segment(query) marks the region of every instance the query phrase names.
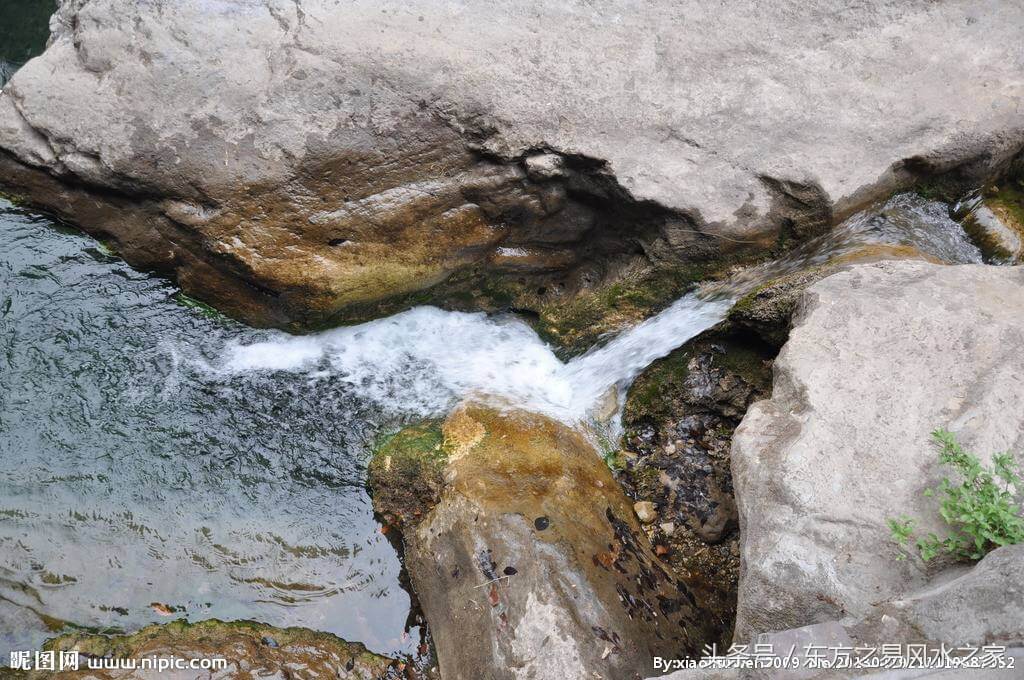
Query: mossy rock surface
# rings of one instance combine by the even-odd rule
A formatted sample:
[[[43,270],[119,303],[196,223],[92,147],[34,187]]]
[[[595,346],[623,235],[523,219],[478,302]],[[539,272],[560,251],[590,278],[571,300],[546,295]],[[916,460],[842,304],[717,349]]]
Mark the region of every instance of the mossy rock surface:
[[[455,273],[443,282],[431,288],[365,305],[348,307],[344,319],[345,323],[371,320],[419,305],[432,305],[455,311],[513,312],[519,314],[546,341],[555,347],[563,358],[579,355],[608,335],[628,328],[662,310],[696,286],[700,282],[723,277],[734,262],[723,260],[683,265],[653,267],[647,265],[623,272],[612,280],[591,285],[574,292],[562,291],[560,282],[552,281],[550,285],[534,280],[499,275],[478,268]]]
[[[986,202],[1007,224],[1024,233],[1024,177],[1016,177],[989,188],[986,192]]]
[[[298,680],[327,677],[349,680],[389,680],[402,677],[400,662],[370,652],[361,644],[347,642],[333,635],[301,628],[278,628],[251,621],[226,622],[214,619],[193,623],[181,619],[165,624],[150,625],[131,635],[66,634],[49,641],[43,646],[46,651],[79,651],[79,670],[54,673],[35,671],[22,676],[31,679],[54,678],[71,680],[81,678],[139,678],[156,676],[154,671],[137,671],[123,676],[120,671],[89,670],[89,658],[140,659],[148,657],[190,659],[225,659],[228,667],[219,672],[237,680],[254,680],[265,677],[283,677]]]
[[[623,418],[626,425],[638,423],[643,420],[663,420],[671,417],[680,407],[678,401],[686,390],[686,382],[690,372],[690,361],[702,354],[709,354],[715,367],[736,375],[762,392],[770,391],[771,381],[771,360],[775,352],[755,337],[741,338],[730,335],[728,331],[718,328],[702,335],[649,366],[634,382],[627,395]]]
[[[1024,261],[1024,179],[1007,179],[999,184],[986,187],[983,192],[981,203],[973,212],[965,217],[962,223],[969,235],[985,256],[987,261],[998,264],[1014,264]]]
[[[19,207],[23,206],[25,202],[23,198],[19,195],[0,190],[0,200],[8,202],[15,207]]]
[[[730,265],[720,262],[706,262],[681,266],[654,268],[622,276],[618,281],[581,292],[572,298],[559,298],[535,301],[534,307],[538,313],[533,326],[543,338],[561,349],[566,357],[583,352],[608,334],[627,328],[660,311],[695,287],[698,282],[723,276]]]
[[[781,275],[759,286],[739,300],[729,312],[727,319],[734,326],[754,332],[770,345],[780,349],[788,337],[791,321],[804,291],[812,284],[849,266],[889,260],[921,260],[938,263],[936,259],[909,245],[883,244],[868,244],[832,258],[825,263],[817,266]]]
[[[451,448],[446,444],[440,420],[430,420],[419,424],[409,426],[386,438],[375,448],[369,467],[368,486],[376,512],[384,517],[387,523],[401,527],[409,523],[417,523],[438,501],[444,484],[443,473]]]

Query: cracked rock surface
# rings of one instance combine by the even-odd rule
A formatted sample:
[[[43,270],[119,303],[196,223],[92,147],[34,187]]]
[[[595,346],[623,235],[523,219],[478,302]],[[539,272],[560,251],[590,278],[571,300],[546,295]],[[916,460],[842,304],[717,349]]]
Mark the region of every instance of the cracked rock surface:
[[[866,201],[937,174],[970,184],[1001,169],[1020,148],[1024,58],[1018,42],[1024,7],[1008,2],[875,1],[842,8],[826,0],[762,3],[740,0],[713,7],[694,0],[637,4],[623,0],[553,3],[466,0],[417,6],[395,1],[64,0],[53,22],[49,49],[19,71],[0,97],[0,184],[111,239],[130,262],[174,275],[186,290],[259,325],[304,325],[382,313],[375,305],[430,288],[460,275],[530,287],[534,296],[567,296],[636,268],[718,258],[740,249],[765,250],[781,235],[810,236]]]

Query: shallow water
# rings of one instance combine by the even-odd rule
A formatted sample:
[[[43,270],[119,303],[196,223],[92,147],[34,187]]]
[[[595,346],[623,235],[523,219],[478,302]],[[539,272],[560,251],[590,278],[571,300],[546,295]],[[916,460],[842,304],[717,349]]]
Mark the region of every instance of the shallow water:
[[[518,318],[446,312],[424,307],[374,322],[302,337],[251,329],[187,303],[171,283],[133,270],[93,240],[0,202],[0,660],[12,649],[33,648],[63,623],[126,630],[165,620],[150,604],[168,604],[190,618],[245,618],[330,631],[384,653],[413,653],[421,630],[405,630],[410,600],[399,584],[399,563],[392,547],[381,535],[363,486],[365,460],[374,438],[408,420],[443,413],[465,396],[539,410],[568,422],[587,422],[612,388],[621,392],[642,368],[722,318],[733,299],[769,276],[806,267],[870,243],[911,245],[945,262],[978,262],[981,257],[942,205],[900,195],[775,263],[751,270],[715,291],[687,295],[661,314],[565,364]]]
[[[218,355],[228,343],[257,339],[260,333],[220,317],[212,318],[175,300],[177,289],[166,281],[136,272],[86,237],[56,228],[50,220],[17,211],[0,202],[0,487],[0,660],[11,650],[36,647],[59,619],[80,626],[128,629],[166,619],[149,607],[154,601],[175,607],[191,618],[256,618],[275,625],[301,625],[333,632],[382,652],[411,652],[420,640],[404,631],[410,600],[398,583],[400,565],[392,547],[381,535],[363,486],[363,459],[368,443],[388,421],[329,380],[313,391],[304,377],[252,372],[205,381],[182,367],[176,347],[186,347],[196,355]]]

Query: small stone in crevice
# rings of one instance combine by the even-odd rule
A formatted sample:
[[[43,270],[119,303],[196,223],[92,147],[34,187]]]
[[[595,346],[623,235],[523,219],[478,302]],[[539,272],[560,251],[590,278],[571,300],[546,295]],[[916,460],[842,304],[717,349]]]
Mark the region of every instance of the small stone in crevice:
[[[646,525],[652,524],[659,517],[654,503],[649,501],[641,501],[634,504],[634,510],[642,523]]]

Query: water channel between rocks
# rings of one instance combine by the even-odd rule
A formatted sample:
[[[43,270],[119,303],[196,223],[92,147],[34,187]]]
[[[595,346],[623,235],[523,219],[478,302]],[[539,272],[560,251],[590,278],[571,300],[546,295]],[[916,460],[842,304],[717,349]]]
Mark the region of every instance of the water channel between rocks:
[[[366,458],[374,441],[407,421],[443,414],[466,396],[531,409],[595,430],[595,415],[647,365],[725,317],[732,300],[766,277],[805,268],[868,244],[906,245],[946,262],[979,262],[981,257],[942,204],[902,194],[770,265],[748,271],[731,284],[689,294],[660,314],[565,364],[518,318],[416,308],[386,319],[306,336],[251,329],[196,305],[165,280],[133,270],[102,245],[49,219],[0,202],[0,659],[13,649],[31,649],[65,626],[127,631],[167,619],[155,602],[193,620],[253,618],[277,626],[295,625],[331,632],[387,654],[413,654],[422,632],[409,621],[410,599],[399,583],[399,557],[380,531],[364,488]],[[615,437],[615,418],[602,434]]]

